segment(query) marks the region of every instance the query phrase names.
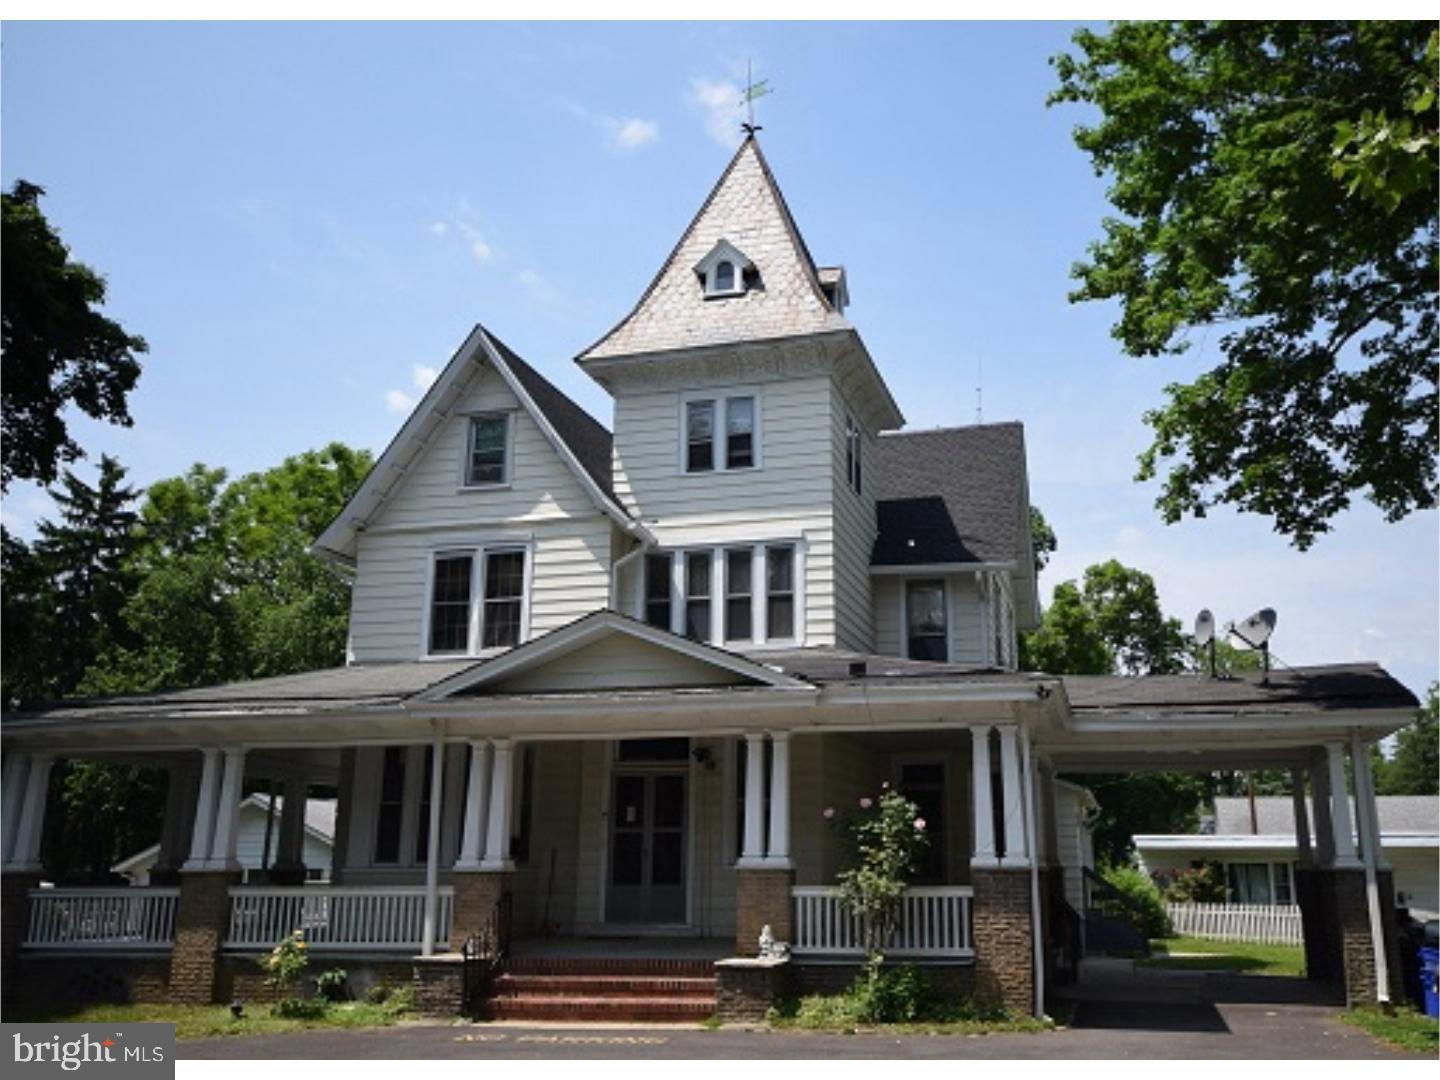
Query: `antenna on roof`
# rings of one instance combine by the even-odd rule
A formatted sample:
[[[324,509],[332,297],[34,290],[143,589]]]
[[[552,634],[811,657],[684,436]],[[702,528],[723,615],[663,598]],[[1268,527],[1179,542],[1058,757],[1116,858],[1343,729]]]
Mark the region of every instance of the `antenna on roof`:
[[[1193,639],[1195,644],[1207,652],[1209,671],[1212,678],[1216,677],[1216,656],[1215,623],[1213,615],[1209,609],[1201,609],[1196,618]]]
[[[1277,619],[1277,614],[1274,609],[1266,608],[1256,612],[1239,624],[1230,624],[1227,629],[1229,635],[1237,639],[1247,648],[1260,650],[1262,658],[1262,683],[1268,683],[1268,676],[1270,669],[1270,657],[1268,641],[1274,630]]]
[[[768,85],[768,79],[762,79],[759,83],[753,82],[752,62],[747,59],[747,79],[745,91],[741,104],[745,105],[747,109],[747,122],[743,123],[742,127],[748,135],[752,136],[757,131],[763,129],[755,122],[754,111],[754,100],[774,92]]]
[[[976,397],[976,425],[983,425],[983,352],[977,352],[977,374]]]

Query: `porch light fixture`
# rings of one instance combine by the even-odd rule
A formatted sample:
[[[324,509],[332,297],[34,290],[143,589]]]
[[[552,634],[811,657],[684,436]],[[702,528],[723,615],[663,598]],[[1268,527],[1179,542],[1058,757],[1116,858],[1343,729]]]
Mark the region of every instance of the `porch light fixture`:
[[[692,751],[692,757],[695,762],[707,771],[714,771],[716,765],[713,753],[709,747],[703,746],[697,746]]]

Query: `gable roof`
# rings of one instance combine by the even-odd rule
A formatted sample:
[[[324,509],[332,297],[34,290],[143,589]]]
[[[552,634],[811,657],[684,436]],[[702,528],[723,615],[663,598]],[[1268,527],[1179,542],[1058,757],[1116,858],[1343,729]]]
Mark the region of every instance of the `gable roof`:
[[[439,427],[451,418],[451,412],[477,364],[490,362],[598,508],[629,533],[644,533],[644,529],[625,512],[613,495],[611,483],[611,433],[478,323],[412,412],[347,504],[311,547],[317,555],[348,564],[354,563],[357,532],[375,515],[428,444]]]
[[[871,472],[877,504],[877,537],[872,554],[872,566],[892,566],[967,563],[1015,563],[1024,572],[1029,549],[1028,504],[1023,426],[1016,422],[881,434]]]
[[[634,307],[619,323],[578,357],[579,362],[634,354],[852,329],[825,294],[814,262],[753,133],[742,143],[686,230]],[[745,254],[761,274],[759,285],[736,297],[706,299],[693,269],[723,239]]]
[[[533,672],[560,657],[572,654],[605,638],[615,636],[627,637],[728,673],[742,681],[772,689],[814,691],[814,684],[736,653],[671,633],[611,610],[599,610],[447,678],[418,695],[421,700],[436,701],[481,691],[486,686],[497,686],[521,674]],[[623,690],[625,686],[610,686],[596,689]]]

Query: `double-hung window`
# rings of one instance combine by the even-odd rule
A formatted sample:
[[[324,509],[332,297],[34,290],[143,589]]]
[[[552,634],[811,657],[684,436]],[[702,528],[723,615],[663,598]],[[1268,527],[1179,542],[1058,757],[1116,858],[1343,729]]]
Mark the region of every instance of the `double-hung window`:
[[[375,841],[372,861],[376,864],[394,864],[399,861],[404,802],[406,766],[406,746],[385,747],[382,760],[379,793],[377,804]]]
[[[508,461],[510,426],[510,413],[473,414],[470,418],[465,478],[465,487],[505,485],[508,481]]]
[[[750,641],[752,636],[753,589],[752,576],[752,550],[748,548],[728,549],[725,554],[725,621],[724,636],[726,641]]]
[[[863,441],[860,428],[852,417],[847,417],[845,442],[847,483],[856,494],[862,493],[862,453]]]
[[[766,637],[770,640],[786,640],[795,638],[795,549],[793,545],[769,545],[766,550]]]
[[[645,556],[645,596],[644,619],[647,624],[667,630],[672,627],[672,590],[673,586],[672,557],[668,554],[653,554]]]
[[[521,643],[527,558],[523,549],[505,547],[474,551],[441,553],[434,558],[428,617],[427,645],[430,656],[471,655],[477,651],[511,647]]]
[[[700,641],[708,641],[711,637],[711,555],[707,552],[690,552],[685,555],[685,636]]]
[[[690,400],[684,403],[684,472],[697,473],[753,468],[757,462],[756,399],[753,395],[733,396]]]
[[[905,594],[908,647],[907,654],[910,659],[932,661],[944,661],[948,659],[945,583],[940,580],[917,580],[907,582]]]

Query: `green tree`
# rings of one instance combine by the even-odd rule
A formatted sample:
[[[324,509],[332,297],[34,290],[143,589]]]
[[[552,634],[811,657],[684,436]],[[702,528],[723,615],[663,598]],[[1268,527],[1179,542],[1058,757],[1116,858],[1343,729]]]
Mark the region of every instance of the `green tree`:
[[[0,352],[3,356],[3,377],[0,381],[0,406],[3,410],[3,448],[0,452],[0,490],[7,490],[14,479],[29,479],[47,486],[56,480],[61,465],[84,455],[67,427],[66,412],[71,406],[95,419],[131,426],[127,398],[142,370],[137,356],[147,351],[147,344],[95,309],[105,301],[106,283],[94,270],[70,259],[68,250],[38,205],[44,189],[19,179],[9,193],[0,195],[4,219],[0,231]]]
[[[1029,509],[1029,519],[1035,570],[1037,579],[1058,547],[1057,539],[1052,528],[1048,523],[1039,507],[1031,505]]]
[[[1116,664],[1114,654],[1102,631],[1098,618],[1073,581],[1065,581],[1056,587],[1049,607],[1044,611],[1040,629],[1020,636],[1020,665],[1022,669],[1057,674],[1109,674]]]
[[[58,637],[54,629],[55,602],[53,586],[46,568],[32,547],[5,529],[0,528],[0,630],[3,647],[0,652],[0,704],[7,709],[23,702],[41,700],[54,696],[50,676]]]
[[[1155,583],[1151,575],[1112,560],[1086,568],[1083,579],[1083,600],[1093,613],[1099,632],[1109,646],[1121,674],[1164,674],[1178,672],[1185,667],[1189,646],[1178,619],[1165,617],[1161,611]]]
[[[1436,38],[1433,22],[1120,22],[1103,35],[1084,28],[1074,35],[1077,52],[1052,58],[1060,83],[1049,102],[1085,103],[1099,110],[1098,122],[1076,127],[1075,142],[1110,181],[1109,198],[1118,213],[1102,222],[1103,234],[1076,268],[1073,301],[1119,300],[1120,316],[1112,334],[1133,357],[1178,354],[1219,327],[1220,362],[1191,382],[1170,385],[1165,405],[1145,414],[1155,438],[1140,458],[1139,480],[1167,468],[1157,506],[1167,523],[1223,503],[1266,516],[1298,547],[1306,549],[1358,493],[1394,520],[1436,504],[1437,336]]]
[[[1440,795],[1440,683],[1432,683],[1412,724],[1398,733],[1395,757],[1376,765],[1376,793],[1384,795]]]
[[[1133,850],[1132,836],[1140,834],[1192,833],[1198,826],[1201,806],[1213,798],[1212,781],[1208,775],[1170,772],[1105,775],[1078,775],[1070,778],[1093,791],[1099,807],[1095,820],[1093,836],[1097,862],[1108,865],[1119,865],[1128,861]]]

